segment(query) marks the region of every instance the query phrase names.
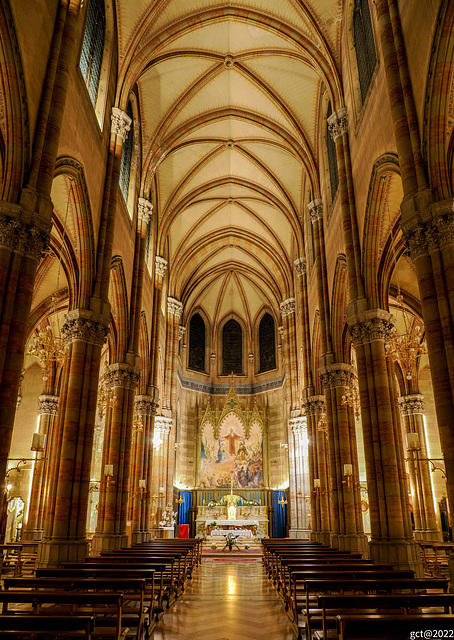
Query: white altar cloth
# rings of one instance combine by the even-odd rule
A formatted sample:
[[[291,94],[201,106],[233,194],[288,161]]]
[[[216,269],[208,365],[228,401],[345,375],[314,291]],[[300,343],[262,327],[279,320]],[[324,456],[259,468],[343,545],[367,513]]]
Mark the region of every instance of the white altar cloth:
[[[213,536],[224,536],[230,533],[234,534],[235,535],[240,535],[241,537],[252,538],[253,536],[252,532],[250,530],[246,529],[235,530],[213,529],[215,530],[212,530],[210,535]]]
[[[239,527],[255,525],[258,526],[258,520],[253,519],[247,520],[233,520],[213,518],[205,521],[205,525],[210,526],[214,521],[219,526],[225,525],[232,526],[241,526]]]

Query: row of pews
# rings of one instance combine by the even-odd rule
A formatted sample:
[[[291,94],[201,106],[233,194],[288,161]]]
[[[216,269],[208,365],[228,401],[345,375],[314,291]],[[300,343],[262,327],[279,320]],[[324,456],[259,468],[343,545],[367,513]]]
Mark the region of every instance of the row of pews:
[[[338,550],[313,542],[288,539],[264,539],[262,543],[264,568],[279,594],[299,639],[314,640],[371,640],[375,639],[398,640],[425,637],[453,637],[454,623],[454,593],[448,593],[448,580],[441,578],[415,578],[412,570],[395,570],[391,564],[380,564],[362,558],[361,554]]]
[[[31,638],[38,640],[63,640],[67,638],[83,638],[87,640],[144,640],[150,637],[166,609],[172,606],[183,591],[201,562],[202,542],[198,539],[160,539],[92,557],[86,557],[83,563],[64,562],[59,568],[37,568],[32,577],[3,576],[0,594],[0,638]]]

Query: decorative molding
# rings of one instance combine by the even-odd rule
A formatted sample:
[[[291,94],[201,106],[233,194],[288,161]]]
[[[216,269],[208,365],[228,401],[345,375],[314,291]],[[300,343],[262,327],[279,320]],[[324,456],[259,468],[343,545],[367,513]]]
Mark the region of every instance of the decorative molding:
[[[140,375],[140,369],[124,363],[115,363],[109,366],[109,370],[106,377],[106,383],[108,387],[119,387],[127,389],[134,389],[137,387]]]
[[[164,277],[165,273],[168,263],[166,259],[162,257],[156,255],[155,260],[155,274],[158,276]]]
[[[296,272],[298,277],[302,276],[302,275],[306,274],[307,268],[307,263],[305,258],[297,258],[294,262]]]
[[[326,413],[325,396],[321,395],[315,396],[309,396],[302,400],[301,404],[305,414],[313,416],[321,414]]]
[[[310,218],[312,223],[314,223],[318,220],[321,220],[323,216],[323,201],[320,199],[316,199],[308,203],[307,207]]]
[[[87,310],[74,310],[67,313],[64,317],[64,321],[61,330],[61,335],[67,346],[73,342],[78,340],[101,346],[106,342],[109,330],[108,324],[103,316],[98,316],[92,312]]]
[[[454,214],[450,212],[434,219],[420,223],[408,229],[403,224],[403,235],[412,260],[414,261],[423,256],[428,255],[434,251],[441,250],[454,243]]]
[[[172,297],[168,297],[167,300],[167,310],[168,314],[172,314],[178,319],[181,317],[183,308],[183,303],[178,300]]]
[[[173,422],[173,418],[162,416],[155,416],[154,423],[154,434],[169,435]]]
[[[48,246],[50,237],[49,232],[39,228],[32,224],[28,224],[19,219],[21,212],[21,207],[0,201],[0,246],[8,248],[11,252],[15,252],[31,258],[37,262],[41,260],[43,253]]]
[[[280,305],[280,311],[282,318],[283,318],[295,312],[295,299],[293,298],[288,298],[287,300],[283,301]]]
[[[147,225],[150,221],[152,216],[153,206],[149,201],[143,198],[138,198],[138,216],[139,220],[143,220]]]
[[[398,402],[400,410],[402,416],[408,416],[418,414],[423,414],[425,410],[424,396],[420,394],[411,394],[413,395],[402,396],[398,398]]]
[[[347,110],[345,106],[336,112],[331,115],[327,120],[329,130],[333,140],[336,141],[337,138],[341,136],[348,131],[348,121]]]
[[[307,435],[307,420],[306,416],[303,415],[301,416],[294,417],[289,420],[293,435]]]
[[[225,385],[219,384],[212,384],[208,382],[204,382],[183,377],[179,368],[177,375],[178,381],[182,388],[211,395],[227,395],[231,385],[227,383]],[[280,378],[269,380],[252,384],[241,384],[235,383],[235,389],[238,395],[255,395],[264,392],[282,388],[285,380],[285,374]]]
[[[117,135],[122,138],[123,142],[127,139],[128,133],[131,127],[132,120],[125,112],[120,109],[116,107],[112,107],[111,124],[111,132]]]
[[[180,325],[179,328],[179,342],[182,339],[186,332],[186,327],[185,327],[182,325]]]
[[[284,336],[284,327],[281,325],[282,326],[278,326],[277,330],[281,340],[283,340]]]
[[[59,397],[51,395],[39,395],[38,414],[41,415],[51,415],[56,416],[58,412],[58,407]]]
[[[348,388],[353,386],[357,378],[357,376],[352,366],[349,364],[340,362],[342,363],[335,363],[322,368],[320,368],[320,378],[323,389],[331,389],[339,387],[346,387]]]
[[[139,416],[151,416],[155,415],[157,410],[158,404],[152,396],[148,395],[136,395],[134,402],[134,409],[135,413]]]
[[[389,338],[394,328],[394,320],[392,315],[381,309],[376,309],[372,310],[367,310],[357,314],[347,317],[347,322],[349,326],[349,330],[353,345],[356,346],[369,343],[375,340],[382,340],[386,342]]]

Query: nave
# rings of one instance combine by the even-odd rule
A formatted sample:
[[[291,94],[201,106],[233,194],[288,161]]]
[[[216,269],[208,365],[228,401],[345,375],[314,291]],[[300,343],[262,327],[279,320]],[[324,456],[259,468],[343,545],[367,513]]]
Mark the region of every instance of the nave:
[[[206,559],[202,564],[185,593],[163,617],[157,626],[152,640],[252,640],[266,638],[266,640],[293,640],[295,636],[281,601],[271,583],[266,577],[261,561],[210,560]]]

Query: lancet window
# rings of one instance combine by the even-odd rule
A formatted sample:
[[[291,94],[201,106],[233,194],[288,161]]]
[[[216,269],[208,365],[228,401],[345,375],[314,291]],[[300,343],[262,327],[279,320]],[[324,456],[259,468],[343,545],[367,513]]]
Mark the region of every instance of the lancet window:
[[[353,27],[355,47],[361,95],[363,103],[367,94],[375,67],[377,60],[369,4],[368,0],[355,0],[353,20]]]
[[[200,314],[195,313],[190,320],[189,333],[189,350],[188,369],[205,373],[206,372],[205,365],[206,335],[206,330],[204,321]]]
[[[276,368],[275,330],[274,320],[270,313],[265,313],[260,322],[259,327],[259,343],[260,365],[259,373],[261,373],[272,370]]]
[[[103,0],[90,0],[87,12],[87,17],[79,66],[87,87],[92,104],[96,105],[100,79],[105,38],[106,22],[105,6]]]
[[[240,324],[232,318],[225,323],[222,332],[222,370],[221,375],[228,375],[232,373],[236,375],[243,375],[243,355],[242,351],[243,347],[242,342],[242,330]]]

